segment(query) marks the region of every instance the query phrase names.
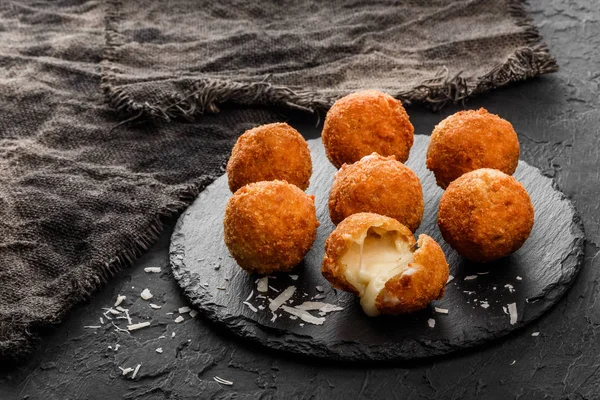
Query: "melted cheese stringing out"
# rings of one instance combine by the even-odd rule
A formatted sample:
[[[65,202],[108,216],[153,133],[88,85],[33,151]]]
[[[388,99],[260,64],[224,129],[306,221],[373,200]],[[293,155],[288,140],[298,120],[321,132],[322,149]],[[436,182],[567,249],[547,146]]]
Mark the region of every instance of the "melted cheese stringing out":
[[[345,279],[358,290],[361,299],[360,303],[365,313],[370,316],[378,316],[380,313],[375,304],[377,296],[390,278],[407,270],[408,266],[413,260],[413,253],[410,247],[396,231],[388,231],[375,227],[370,227],[360,238],[350,244],[348,249],[340,261],[345,267]]]

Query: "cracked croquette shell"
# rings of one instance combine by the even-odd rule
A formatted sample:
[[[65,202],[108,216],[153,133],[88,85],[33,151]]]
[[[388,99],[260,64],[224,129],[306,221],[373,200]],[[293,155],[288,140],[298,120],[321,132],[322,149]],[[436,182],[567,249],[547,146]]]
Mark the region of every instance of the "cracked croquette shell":
[[[224,221],[224,236],[225,242],[232,256],[243,269],[250,273],[268,274],[287,271],[299,264],[314,242],[318,225],[313,196],[305,193],[296,186],[283,181],[264,181],[247,185],[238,190],[229,200],[226,207]]]
[[[337,224],[350,215],[360,212],[372,212],[394,218],[414,232],[419,226],[423,217],[424,207],[422,188],[418,177],[414,172],[392,156],[386,157],[374,153],[351,165],[346,164],[336,173],[329,197],[329,210],[332,223]]]
[[[399,161],[404,162],[408,159],[410,149],[414,141],[414,129],[401,102],[389,95],[375,90],[367,90],[353,93],[337,100],[327,113],[322,134],[322,138],[328,159],[336,168],[340,168],[344,163],[351,164],[374,152],[386,156],[395,156]]]
[[[307,143],[300,133],[286,123],[271,123],[273,124],[262,125],[249,130],[240,136],[233,148],[227,167],[228,181],[230,189],[233,193],[243,186],[252,182],[278,180],[284,180],[297,186],[303,190],[307,189],[312,172],[312,165],[309,148]]]
[[[367,315],[374,316],[381,314],[400,314],[413,312],[424,308],[432,301],[443,297],[449,273],[449,268],[442,249],[429,235],[421,234],[416,243],[411,231],[395,219],[372,213],[354,214],[342,221],[326,240],[322,272],[325,278],[335,287],[355,294],[361,297],[361,306]],[[419,248],[415,252],[416,244]]]
[[[441,197],[438,212],[438,225],[445,240],[461,255],[476,262],[490,262],[511,254],[520,248],[528,238],[534,223],[534,209],[527,191],[515,178],[496,169],[479,169],[463,175],[451,183]]]
[[[438,185],[444,189],[455,179],[467,172],[482,168],[489,168],[498,169],[509,175],[513,174],[518,164],[520,149],[517,135],[510,122],[481,108],[477,110],[460,111],[448,117],[439,123],[433,130],[428,148],[426,166],[434,173]]]

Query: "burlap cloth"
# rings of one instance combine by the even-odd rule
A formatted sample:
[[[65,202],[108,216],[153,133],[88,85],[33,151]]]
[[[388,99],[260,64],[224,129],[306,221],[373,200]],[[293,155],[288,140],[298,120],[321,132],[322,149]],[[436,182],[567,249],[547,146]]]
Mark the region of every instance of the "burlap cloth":
[[[221,174],[230,150],[238,135],[251,126],[282,119],[281,115],[263,106],[280,105],[314,111],[327,109],[338,96],[361,88],[378,88],[406,101],[439,105],[558,68],[527,19],[520,2],[512,0],[453,1],[238,1],[144,0],[123,2],[90,0],[0,2],[0,358],[18,358],[31,349],[38,330],[60,321],[74,304],[85,299],[151,245],[163,228],[164,217],[183,211],[199,191]],[[217,115],[199,115],[222,108],[221,103],[231,103]],[[126,119],[135,119],[135,124],[117,124]]]

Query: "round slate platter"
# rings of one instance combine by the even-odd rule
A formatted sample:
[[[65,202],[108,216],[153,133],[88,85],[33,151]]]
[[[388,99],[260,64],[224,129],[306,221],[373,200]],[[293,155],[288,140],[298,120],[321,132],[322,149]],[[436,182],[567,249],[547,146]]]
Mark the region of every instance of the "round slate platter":
[[[530,238],[518,252],[493,264],[481,265],[466,261],[444,242],[436,224],[437,206],[443,191],[436,186],[434,177],[425,167],[425,157],[429,136],[417,135],[407,165],[415,171],[421,180],[425,199],[424,219],[417,233],[427,233],[440,243],[446,255],[454,280],[448,283],[445,296],[423,311],[405,316],[368,318],[362,311],[357,299],[351,294],[332,289],[320,272],[326,238],[334,228],[328,214],[327,200],[335,169],[326,159],[321,139],[309,140],[314,170],[308,193],[315,194],[318,218],[321,223],[313,248],[291,273],[279,274],[269,279],[268,298],[275,298],[283,289],[293,285],[298,288],[287,305],[293,306],[312,299],[342,306],[344,310],[327,314],[325,322],[320,326],[302,322],[281,309],[276,311],[277,318],[273,321],[267,298],[257,298],[256,281],[258,277],[249,275],[238,267],[224,244],[222,223],[226,201],[231,195],[224,175],[205,190],[179,220],[171,240],[170,259],[175,278],[191,302],[208,318],[227,327],[236,334],[274,349],[324,358],[350,360],[371,360],[412,359],[443,354],[478,345],[503,336],[531,322],[556,303],[575,278],[583,258],[584,236],[579,216],[569,200],[557,189],[552,180],[542,175],[539,170],[521,161],[514,176],[528,189],[534,206],[536,219]],[[511,325],[509,315],[504,311],[509,303],[516,303],[518,321]],[[436,313],[433,306],[450,310],[447,315]],[[250,296],[248,302],[259,310],[254,311],[243,302]],[[429,327],[429,319],[435,319],[435,327]]]

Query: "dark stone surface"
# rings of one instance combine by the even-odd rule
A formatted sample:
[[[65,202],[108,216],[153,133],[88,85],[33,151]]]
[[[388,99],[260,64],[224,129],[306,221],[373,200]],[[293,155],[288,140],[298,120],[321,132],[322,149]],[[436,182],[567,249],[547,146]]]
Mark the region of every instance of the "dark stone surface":
[[[454,279],[448,286],[443,300],[433,302],[432,306],[448,309],[449,315],[436,314],[432,307],[408,316],[369,318],[363,312],[354,295],[333,289],[320,272],[325,240],[335,228],[328,214],[328,195],[336,170],[327,160],[321,139],[309,140],[313,165],[313,175],[307,193],[314,194],[318,218],[321,223],[313,247],[302,262],[289,274],[278,274],[269,280],[268,298],[274,298],[290,285],[296,287],[294,295],[286,305],[296,305],[320,295],[316,287],[320,285],[327,297],[319,301],[342,306],[345,310],[328,314],[322,326],[305,323],[282,310],[275,311],[277,318],[273,321],[267,298],[257,298],[256,275],[247,275],[230,256],[223,239],[223,221],[225,206],[231,195],[225,174],[206,189],[180,219],[175,228],[171,241],[170,258],[174,276],[190,301],[209,319],[221,324],[240,336],[271,348],[299,354],[341,360],[407,360],[459,351],[505,335],[533,321],[559,300],[575,278],[583,259],[584,237],[579,216],[568,199],[554,187],[552,179],[542,175],[540,170],[521,161],[514,176],[524,185],[531,197],[536,216],[534,227],[525,245],[511,256],[490,264],[469,263],[454,251],[442,238],[437,225],[437,209],[443,190],[436,185],[434,175],[424,167],[429,136],[416,135],[407,165],[420,177],[425,203],[424,219],[416,234],[427,233],[442,245]],[[517,306],[518,322],[511,326],[506,309],[507,305],[514,302]],[[256,312],[243,303],[247,298],[256,307],[265,307]],[[427,325],[430,317],[436,321],[433,329]],[[469,275],[478,277],[473,280],[463,280]]]
[[[200,317],[175,325],[167,314],[187,302],[168,269],[169,229],[154,247],[133,267],[122,272],[89,302],[78,306],[62,324],[48,331],[35,352],[22,365],[0,365],[0,399],[198,399],[406,399],[596,399],[600,397],[600,300],[600,247],[600,167],[600,10],[596,0],[530,0],[532,16],[561,67],[560,73],[495,91],[465,103],[468,108],[484,107],[510,120],[519,134],[522,159],[554,178],[582,216],[587,239],[583,266],[573,285],[560,302],[532,324],[501,339],[473,349],[424,360],[370,364],[362,362],[329,362],[272,352],[237,337]],[[130,336],[81,328],[97,323],[101,308],[112,304],[118,292],[131,296],[126,303],[136,320],[152,316],[152,326]],[[429,134],[438,121],[463,107],[457,106],[435,113],[415,108],[408,109],[417,134]],[[291,122],[311,138],[317,137],[320,131],[314,118],[301,115]],[[150,288],[163,308],[154,312],[137,296],[143,287]],[[143,363],[136,381],[121,377],[117,367],[139,362]],[[145,266],[161,266],[164,272],[156,275],[144,274]],[[221,386],[212,380],[213,375],[234,381],[231,387]],[[155,353],[156,341],[163,333],[168,339],[161,343],[164,353]],[[123,345],[116,353],[106,350],[118,340]],[[541,332],[537,338],[530,335],[535,331]],[[175,330],[175,339],[168,338]]]

